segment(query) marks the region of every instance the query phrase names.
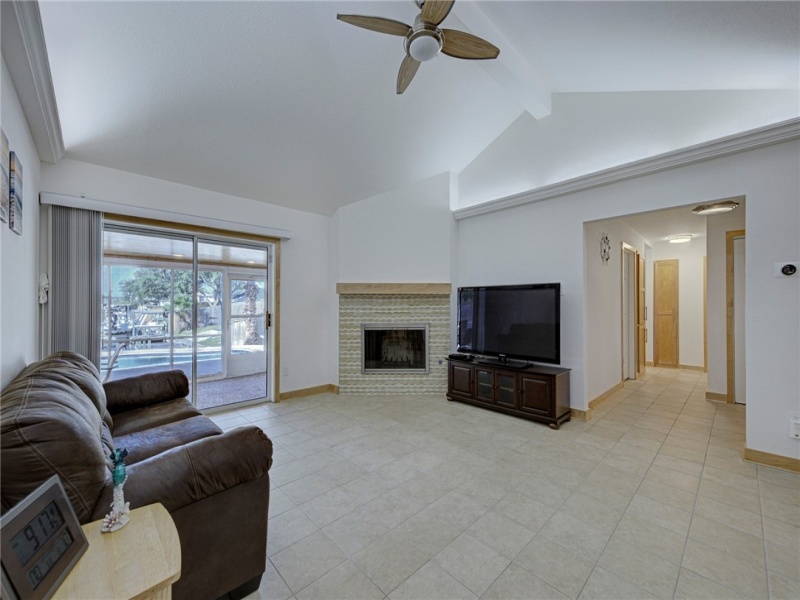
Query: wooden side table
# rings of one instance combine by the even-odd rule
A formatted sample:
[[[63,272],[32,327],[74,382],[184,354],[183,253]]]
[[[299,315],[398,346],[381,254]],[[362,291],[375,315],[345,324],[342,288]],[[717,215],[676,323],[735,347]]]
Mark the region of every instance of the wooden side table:
[[[100,533],[101,521],[92,522],[82,527],[89,544],[87,550],[53,596],[53,600],[73,600],[77,598],[90,598],[122,600],[169,600],[171,596],[171,584],[180,578],[181,552],[177,531],[170,515],[160,503],[131,510],[129,523],[118,531],[110,533]]]

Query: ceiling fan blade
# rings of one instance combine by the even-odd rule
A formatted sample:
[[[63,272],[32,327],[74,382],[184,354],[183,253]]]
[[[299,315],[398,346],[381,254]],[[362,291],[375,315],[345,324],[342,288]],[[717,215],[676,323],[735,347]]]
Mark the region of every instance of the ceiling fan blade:
[[[402,63],[398,74],[397,83],[397,94],[402,94],[411,82],[415,75],[421,63],[407,55]]]
[[[411,29],[409,25],[395,20],[380,17],[357,15],[341,14],[337,14],[337,19],[350,24],[363,28],[382,33],[399,36],[406,36]]]
[[[492,44],[483,39],[468,33],[456,30],[446,29],[442,29],[444,40],[441,52],[456,58],[478,60],[485,59],[494,59],[499,55],[500,50]]]
[[[422,11],[422,20],[433,25],[439,25],[448,15],[453,5],[455,0],[425,0]]]

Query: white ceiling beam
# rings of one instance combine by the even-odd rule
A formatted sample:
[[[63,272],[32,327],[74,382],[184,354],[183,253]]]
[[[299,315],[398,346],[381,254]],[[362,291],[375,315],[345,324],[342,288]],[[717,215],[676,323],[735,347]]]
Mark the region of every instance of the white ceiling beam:
[[[491,21],[475,2],[463,1],[455,4],[455,8],[448,21],[448,28],[460,28],[452,26],[459,21],[469,32],[490,42],[501,49],[497,59],[477,61],[516,102],[536,119],[540,119],[551,114],[551,99],[552,89],[541,71],[525,59],[522,55]]]

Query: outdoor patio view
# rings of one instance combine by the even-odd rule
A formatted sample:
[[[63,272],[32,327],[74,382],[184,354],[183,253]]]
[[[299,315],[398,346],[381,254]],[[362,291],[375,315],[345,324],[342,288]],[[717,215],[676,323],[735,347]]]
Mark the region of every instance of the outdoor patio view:
[[[198,256],[228,255],[224,266],[206,264],[198,265],[196,294],[194,293],[191,263],[191,242],[171,240],[170,255],[172,265],[152,266],[154,259],[163,261],[165,252],[154,252],[155,244],[150,244],[150,254],[137,259],[114,257],[112,247],[125,237],[141,237],[111,231],[105,234],[115,239],[108,240],[103,274],[102,372],[110,381],[144,373],[176,369],[183,370],[191,382],[195,355],[197,383],[195,403],[201,408],[209,408],[246,400],[266,397],[266,340],[265,271],[250,266],[257,263],[252,259],[242,261],[242,268],[231,262],[229,249],[218,244],[198,243]],[[197,302],[196,337],[194,332],[195,297]],[[264,254],[262,262],[266,265],[265,250],[242,250]],[[174,252],[176,244],[181,245],[180,252]]]

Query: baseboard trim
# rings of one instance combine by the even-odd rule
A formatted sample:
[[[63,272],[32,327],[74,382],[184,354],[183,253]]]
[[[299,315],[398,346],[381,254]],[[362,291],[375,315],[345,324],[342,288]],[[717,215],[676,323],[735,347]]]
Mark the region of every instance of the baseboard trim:
[[[307,388],[284,392],[279,395],[280,401],[296,398],[311,396],[326,393],[330,393],[339,394],[339,386],[332,384],[323,385]]]
[[[586,411],[578,409],[570,409],[571,417],[579,420],[587,422],[591,420],[592,413],[592,409],[590,408]]]
[[[706,391],[705,396],[706,400],[714,401],[727,402],[727,394]]]
[[[600,405],[612,395],[618,391],[624,388],[624,383],[625,382],[621,381],[590,401],[588,405],[590,409],[593,409]]]
[[[789,471],[796,473],[800,473],[800,459],[773,454],[745,447],[743,451],[743,459],[747,461]]]
[[[691,365],[685,365],[681,364],[673,366],[674,365],[665,365],[661,364],[663,365],[658,365],[658,368],[669,369],[676,369],[695,371],[701,372],[705,372],[705,368],[703,366]],[[646,362],[646,366],[656,366],[653,362]]]

